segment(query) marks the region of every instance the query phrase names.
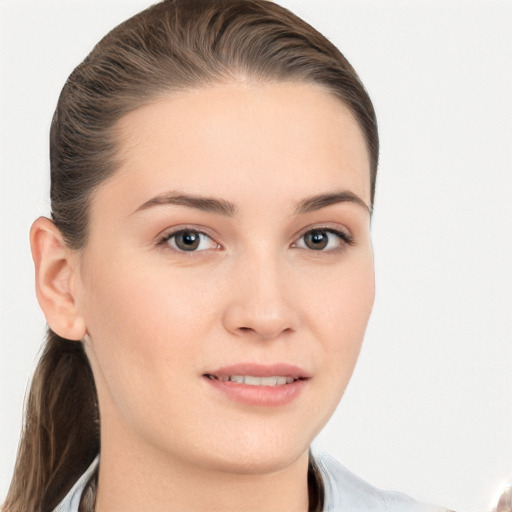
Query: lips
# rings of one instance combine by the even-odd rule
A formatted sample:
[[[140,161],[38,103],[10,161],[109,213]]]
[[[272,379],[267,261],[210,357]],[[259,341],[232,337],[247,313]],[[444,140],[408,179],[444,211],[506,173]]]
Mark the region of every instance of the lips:
[[[225,367],[203,374],[207,382],[215,389],[223,394],[227,398],[236,402],[257,406],[283,406],[294,400],[300,393],[307,381],[311,378],[311,374],[294,365],[282,364],[264,365],[249,363],[244,363]]]

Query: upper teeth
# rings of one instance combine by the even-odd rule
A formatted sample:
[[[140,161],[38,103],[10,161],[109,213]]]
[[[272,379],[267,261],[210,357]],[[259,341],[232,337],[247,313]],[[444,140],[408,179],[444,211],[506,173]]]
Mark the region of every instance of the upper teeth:
[[[292,383],[295,379],[292,377],[277,376],[263,377],[250,376],[238,375],[232,376],[224,376],[218,377],[212,376],[210,377],[216,378],[223,381],[229,381],[246,384],[246,385],[263,386],[274,386],[288,384]]]

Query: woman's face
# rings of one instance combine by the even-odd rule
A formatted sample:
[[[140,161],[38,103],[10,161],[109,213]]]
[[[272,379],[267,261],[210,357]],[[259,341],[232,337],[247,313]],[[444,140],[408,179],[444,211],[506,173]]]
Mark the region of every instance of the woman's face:
[[[357,359],[374,298],[374,278],[368,207],[370,200],[369,161],[364,138],[354,118],[338,99],[317,86],[293,83],[254,84],[232,83],[166,96],[123,117],[116,130],[121,164],[117,173],[98,188],[92,197],[88,243],[80,255],[75,283],[77,307],[88,329],[87,349],[99,393],[102,422],[102,451],[110,446],[156,454],[174,463],[200,464],[204,468],[244,472],[261,472],[282,468],[303,456],[312,440],[332,414],[347,385]]]

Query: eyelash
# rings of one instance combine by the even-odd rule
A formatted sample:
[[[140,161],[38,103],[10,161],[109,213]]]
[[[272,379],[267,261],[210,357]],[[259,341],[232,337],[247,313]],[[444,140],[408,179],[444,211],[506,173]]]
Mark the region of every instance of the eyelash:
[[[179,253],[184,253],[203,252],[201,251],[195,251],[197,250],[189,251],[183,250],[176,247],[170,247],[169,242],[173,239],[180,234],[184,234],[199,235],[199,238],[206,237],[212,241],[219,249],[220,244],[216,243],[210,235],[199,229],[195,228],[180,227],[180,228],[174,231],[168,233],[161,237],[157,244],[160,246],[166,245],[172,250]]]
[[[339,238],[339,246],[333,249],[313,249],[309,247],[297,247],[298,242],[294,242],[293,247],[299,248],[308,249],[313,252],[337,252],[346,248],[346,246],[350,246],[354,245],[354,239],[346,232],[329,227],[324,227],[321,226],[309,229],[301,234],[298,240],[303,240],[306,235],[314,233],[323,233],[327,234],[334,235]]]
[[[290,246],[294,248],[307,249],[313,252],[333,252],[345,249],[345,246],[351,246],[355,244],[353,237],[347,233],[330,227],[324,227],[321,226],[309,229],[301,234],[296,241]],[[313,233],[324,233],[334,235],[338,237],[340,241],[340,246],[334,249],[325,250],[323,249],[313,249],[309,247],[298,247],[298,241],[302,239],[307,235]],[[169,242],[178,235],[188,233],[186,234],[198,235],[201,237],[206,237],[216,244],[215,250],[221,247],[210,235],[196,228],[184,228],[180,228],[174,231],[167,233],[158,240],[157,245],[162,246],[166,245],[172,250],[179,253],[188,253],[203,252],[204,249],[200,251],[194,250],[189,251],[180,249],[176,247],[169,247]]]

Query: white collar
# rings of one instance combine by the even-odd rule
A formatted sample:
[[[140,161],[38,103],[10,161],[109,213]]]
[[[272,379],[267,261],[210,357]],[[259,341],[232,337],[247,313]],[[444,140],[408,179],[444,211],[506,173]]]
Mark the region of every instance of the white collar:
[[[98,467],[99,463],[99,456],[98,454],[94,460],[85,472],[74,485],[60,504],[55,508],[53,512],[78,512],[80,502],[83,491],[90,477]]]

